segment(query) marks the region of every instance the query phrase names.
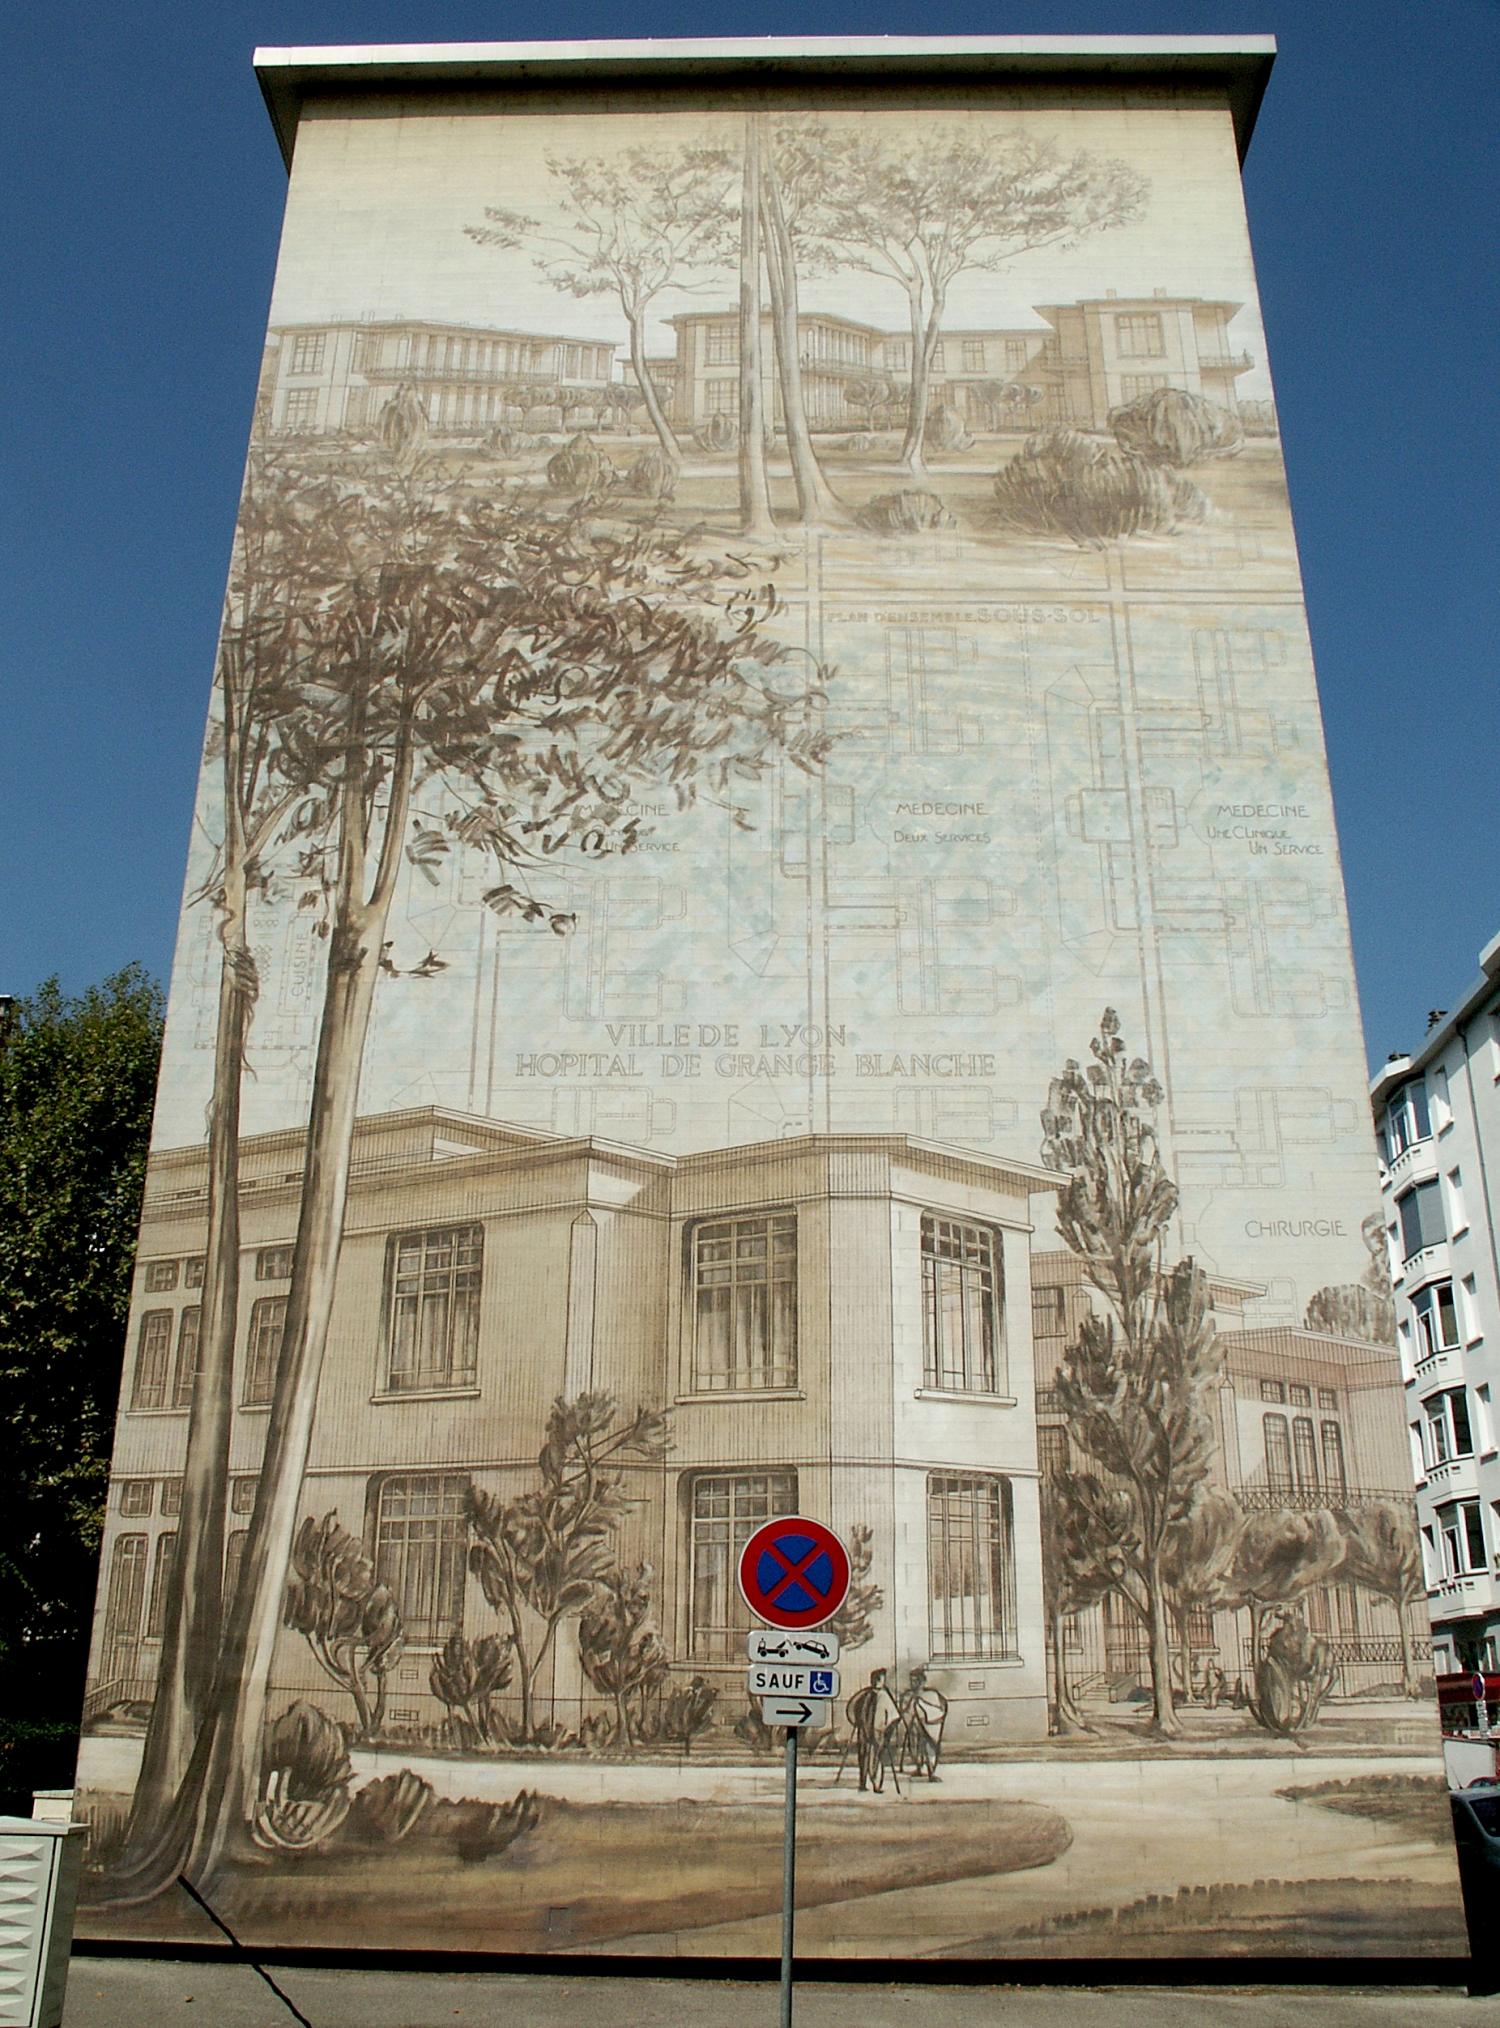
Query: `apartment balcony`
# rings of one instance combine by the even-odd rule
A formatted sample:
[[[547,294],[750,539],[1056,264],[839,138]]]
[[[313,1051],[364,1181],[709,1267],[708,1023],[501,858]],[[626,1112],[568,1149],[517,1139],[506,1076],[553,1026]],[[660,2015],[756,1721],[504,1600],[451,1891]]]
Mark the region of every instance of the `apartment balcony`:
[[[1441,1387],[1465,1384],[1463,1351],[1459,1346],[1442,1348],[1416,1363],[1407,1385],[1416,1389],[1419,1397],[1425,1398],[1426,1394]]]
[[[1434,1624],[1455,1619],[1481,1616],[1500,1610],[1500,1584],[1494,1572],[1481,1570],[1445,1577],[1429,1587],[1427,1593],[1430,1616]]]
[[[1426,1138],[1413,1143],[1399,1153],[1388,1165],[1386,1175],[1387,1184],[1394,1194],[1417,1182],[1436,1178],[1438,1171],[1437,1149],[1434,1139]]]
[[[1477,1458],[1472,1453],[1454,1457],[1428,1468],[1423,1475],[1422,1490],[1433,1502],[1442,1502],[1459,1497],[1477,1497],[1479,1492],[1479,1476]]]
[[[1420,1249],[1405,1259],[1396,1278],[1396,1285],[1407,1297],[1434,1280],[1453,1279],[1449,1245],[1444,1239]]]

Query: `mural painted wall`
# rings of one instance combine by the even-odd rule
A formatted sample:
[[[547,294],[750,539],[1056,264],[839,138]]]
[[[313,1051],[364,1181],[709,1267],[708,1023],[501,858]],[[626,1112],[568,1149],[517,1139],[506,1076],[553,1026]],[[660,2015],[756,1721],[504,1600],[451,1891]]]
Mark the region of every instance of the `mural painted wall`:
[[[1417,1955],[1461,1949],[1354,990],[1319,718],[1229,112],[1208,97],[1079,89],[864,105],[462,97],[312,102],[301,126],[204,750],[120,1415],[80,1781],[93,1832],[87,1934],[196,1937],[183,1872],[254,1942],[737,1955],[775,1950],[779,1761],[745,1694],[735,1551],[761,1518],[801,1506],[847,1532],[857,1580],[842,1619],[846,1696],[804,1775],[803,1948],[832,1956]]]

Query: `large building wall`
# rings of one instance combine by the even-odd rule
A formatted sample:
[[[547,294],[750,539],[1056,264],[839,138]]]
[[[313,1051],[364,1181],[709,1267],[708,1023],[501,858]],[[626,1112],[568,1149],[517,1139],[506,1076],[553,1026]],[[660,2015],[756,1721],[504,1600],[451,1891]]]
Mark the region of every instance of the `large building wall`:
[[[654,96],[648,76],[522,90],[504,61],[448,70],[267,71],[295,158],[270,323],[280,342],[253,438],[173,978],[80,1781],[96,1822],[120,1812],[139,1764],[172,1764],[179,1686],[205,1741],[170,1823],[148,1783],[129,1864],[196,1871],[252,1941],[329,1941],[336,1906],[381,1942],[515,1949],[767,1950],[770,1910],[741,1860],[769,1743],[742,1690],[732,1558],[756,1517],[791,1498],[851,1536],[860,1570],[834,1733],[808,1792],[854,1814],[803,1944],[830,1956],[1203,1950],[1221,1918],[1257,1952],[1451,1949],[1450,1871],[1436,1836],[1413,1853],[1352,1809],[1307,1836],[1295,1792],[1305,1746],[1329,1779],[1422,1778],[1432,1766],[1423,1645],[1348,1555],[1405,1566],[1401,1397],[1369,1222],[1379,1201],[1333,815],[1280,446],[1240,422],[1273,410],[1238,168],[1266,55],[1185,45],[876,77],[855,108],[808,73]],[[583,411],[615,361],[676,359],[670,413],[616,401],[609,437],[563,449],[568,407],[525,409],[523,380],[572,381]],[[203,1258],[202,1314],[235,1252],[225,1203],[240,1211],[238,1316],[175,1375],[189,1288],[153,1288],[151,1261]],[[163,1488],[181,1478],[227,1519],[231,1583],[172,1573]],[[1272,1387],[1336,1399],[1342,1445],[1271,1469],[1264,1422]],[[909,395],[901,262],[923,235],[943,335],[926,404]],[[294,1531],[331,1514],[342,1529],[337,1640],[332,1589],[285,1589]],[[534,1691],[459,1692],[514,1639],[542,1662]],[[168,1935],[187,1919],[113,1902],[101,1877],[94,1931]],[[873,1744],[848,1693],[881,1668],[903,1704]],[[801,305],[792,316],[785,246],[740,273],[782,202]],[[738,342],[763,342],[762,411],[740,413]],[[258,1342],[268,1400],[241,1400],[268,1292],[291,1321]],[[224,1667],[209,1692],[171,1656],[176,1624]],[[888,402],[845,417],[841,388],[867,369],[893,382]],[[797,333],[806,433],[773,352],[777,327]],[[429,1332],[427,1381],[393,1376],[394,1344]],[[1143,1946],[1146,1896],[1176,1911]],[[1170,1485],[1147,1436],[1166,1421]],[[228,1459],[208,1439],[228,1400]]]

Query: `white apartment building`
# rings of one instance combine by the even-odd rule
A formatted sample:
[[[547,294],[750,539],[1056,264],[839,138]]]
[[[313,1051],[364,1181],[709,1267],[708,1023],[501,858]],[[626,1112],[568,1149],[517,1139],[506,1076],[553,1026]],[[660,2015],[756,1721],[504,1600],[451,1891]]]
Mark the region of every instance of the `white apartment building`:
[[[1500,1469],[1494,1397],[1500,1390],[1500,1249],[1496,1220],[1500,1170],[1500,939],[1498,934],[1480,954],[1481,974],[1456,1006],[1437,1017],[1419,1051],[1389,1058],[1370,1089],[1383,1164],[1383,1197],[1438,1676],[1500,1671]]]

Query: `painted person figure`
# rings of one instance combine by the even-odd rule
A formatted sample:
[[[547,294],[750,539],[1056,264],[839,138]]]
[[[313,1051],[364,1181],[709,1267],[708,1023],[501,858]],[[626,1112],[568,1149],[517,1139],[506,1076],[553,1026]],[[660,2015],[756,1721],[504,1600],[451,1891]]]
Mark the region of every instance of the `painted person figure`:
[[[849,1700],[845,1710],[857,1748],[859,1789],[882,1793],[885,1769],[894,1735],[902,1723],[902,1714],[887,1685],[888,1671],[882,1667],[872,1671],[868,1684]]]
[[[914,1775],[926,1775],[931,1783],[940,1779],[937,1772],[948,1705],[942,1693],[927,1683],[927,1670],[921,1666],[911,1669],[906,1689],[900,1700],[904,1729],[904,1748]]]

